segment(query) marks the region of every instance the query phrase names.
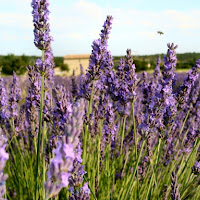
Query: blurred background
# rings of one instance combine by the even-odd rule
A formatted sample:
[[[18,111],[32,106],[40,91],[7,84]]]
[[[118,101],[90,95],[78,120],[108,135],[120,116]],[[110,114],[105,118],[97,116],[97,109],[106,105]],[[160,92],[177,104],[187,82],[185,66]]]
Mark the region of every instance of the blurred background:
[[[55,66],[58,70],[57,75],[61,72],[67,72],[66,75],[70,75],[73,71],[69,71],[71,62],[65,61],[67,56],[72,55],[72,56],[90,55],[93,40],[98,39],[100,31],[107,15],[112,15],[114,19],[109,41],[108,40],[109,49],[114,57],[115,67],[118,63],[119,59],[125,55],[127,48],[131,48],[135,63],[137,67],[137,71],[146,70],[150,72],[154,69],[157,56],[165,54],[167,49],[167,42],[173,42],[179,46],[177,50],[178,63],[177,68],[181,70],[191,68],[200,56],[200,27],[199,23],[200,15],[200,1],[196,0],[175,0],[162,1],[156,0],[75,0],[50,0],[50,24],[51,34],[54,38],[52,45],[53,51],[55,58]],[[41,52],[35,47],[33,41],[34,37],[33,32],[32,13],[31,0],[0,0],[1,5],[0,10],[0,65],[4,74],[12,74],[13,70],[20,74],[26,73],[26,66],[29,64],[33,65],[36,58],[40,56]],[[80,64],[80,60],[77,56],[78,61]]]

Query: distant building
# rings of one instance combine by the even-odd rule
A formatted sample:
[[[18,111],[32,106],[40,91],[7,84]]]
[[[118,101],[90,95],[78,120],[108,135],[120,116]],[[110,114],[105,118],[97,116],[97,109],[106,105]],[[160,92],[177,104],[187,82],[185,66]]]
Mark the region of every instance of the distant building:
[[[67,64],[69,67],[69,73],[68,71],[67,75],[72,75],[74,68],[75,70],[75,75],[80,75],[80,65],[81,63],[85,71],[87,69],[89,65],[89,61],[90,55],[67,55],[65,56],[64,57],[64,64]]]

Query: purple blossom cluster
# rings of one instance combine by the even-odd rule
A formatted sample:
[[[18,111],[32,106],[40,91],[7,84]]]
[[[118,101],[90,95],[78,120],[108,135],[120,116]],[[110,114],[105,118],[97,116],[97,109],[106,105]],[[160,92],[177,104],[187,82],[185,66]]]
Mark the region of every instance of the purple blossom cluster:
[[[8,140],[4,137],[6,136],[1,135],[0,138],[0,199],[4,200],[4,198],[3,198],[6,192],[6,188],[5,183],[7,178],[8,178],[7,174],[4,174],[3,171],[5,167],[6,163],[7,159],[8,161],[9,155],[5,150],[7,141]]]
[[[84,180],[83,176],[87,173],[84,169],[84,165],[80,164],[82,163],[82,159],[81,157],[82,153],[81,144],[80,141],[76,149],[74,150],[75,154],[75,158],[73,164],[73,168],[71,172],[71,176],[69,178],[69,187],[70,185],[69,191],[71,195],[70,194],[69,200],[74,200],[78,199],[85,200],[89,200],[90,198],[90,190],[88,187],[88,182],[84,183],[84,184],[81,188],[81,184],[82,186]]]
[[[68,96],[66,89],[62,85],[58,85],[54,90],[55,90],[55,96],[56,104],[54,108],[53,115],[53,122],[56,129],[58,133],[62,134],[64,131],[65,127],[68,122],[72,112],[72,105]]]
[[[16,119],[15,118],[19,115],[18,104],[21,99],[22,101],[21,90],[19,87],[18,81],[15,73],[13,73],[13,80],[10,91],[9,105],[10,107],[10,118]]]
[[[171,179],[171,186],[172,190],[171,191],[171,196],[172,200],[181,200],[179,192],[179,187],[177,183],[177,178],[175,172],[172,172]]]
[[[50,164],[48,172],[47,171],[48,177],[48,182],[44,183],[46,194],[46,199],[47,199],[56,195],[60,192],[61,189],[67,187],[69,183],[69,176],[70,178],[72,173],[73,167],[73,163],[76,157],[75,149],[78,147],[79,139],[83,123],[84,107],[83,108],[84,103],[83,99],[79,99],[73,107],[73,110],[71,118],[70,118],[68,123],[65,127],[64,134],[66,135],[61,136],[61,139],[57,142],[56,149],[53,150],[55,157],[50,160]]]
[[[189,99],[190,92],[192,88],[192,87],[197,79],[198,79],[199,75],[198,70],[200,67],[200,60],[199,58],[196,62],[196,66],[195,64],[194,67],[189,71],[186,80],[185,78],[183,85],[182,83],[178,89],[176,96],[176,98],[179,104],[179,109],[183,109],[186,105]]]
[[[49,4],[49,0],[33,0],[31,4],[31,5],[33,9],[32,13],[33,17],[34,27],[34,37],[35,35],[34,43],[37,48],[41,50],[44,50],[49,49],[51,41],[54,39],[49,35],[50,31],[48,20],[49,20],[49,8],[48,10]]]
[[[89,66],[87,72],[85,76],[84,82],[81,86],[80,94],[79,95],[88,99],[89,101],[92,89],[92,85],[94,80],[99,78],[101,75],[105,67],[105,63],[107,55],[107,41],[109,37],[109,34],[110,32],[113,19],[112,16],[107,16],[107,18],[103,26],[103,28],[101,31],[100,38],[94,41],[92,45],[92,52],[90,58]]]
[[[4,124],[7,119],[8,119],[10,115],[8,107],[8,97],[5,86],[4,85],[3,80],[4,79],[0,78],[0,121],[1,125],[3,122]]]
[[[137,75],[135,73],[135,64],[133,63],[133,59],[131,53],[131,49],[127,49],[127,54],[124,59],[120,59],[120,64],[121,65],[117,66],[117,70],[116,73],[114,73],[110,72],[109,91],[112,100],[116,102],[116,106],[118,111],[121,115],[128,115],[128,104],[131,102],[135,101],[136,97],[136,95]]]

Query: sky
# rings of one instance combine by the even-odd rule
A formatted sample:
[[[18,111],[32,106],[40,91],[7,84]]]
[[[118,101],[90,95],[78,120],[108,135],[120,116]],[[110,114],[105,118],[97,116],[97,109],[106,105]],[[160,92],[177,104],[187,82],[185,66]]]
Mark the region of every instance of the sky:
[[[108,43],[108,48],[112,53],[113,56],[121,56],[125,55],[127,49],[132,49],[132,55],[145,55],[166,53],[167,49],[167,43],[173,43],[178,46],[177,53],[194,52],[200,52],[200,0],[110,0],[50,0],[50,24],[51,34],[54,39],[52,46],[53,52],[55,56],[64,56],[70,54],[90,54],[92,49],[91,46],[93,41],[99,38],[99,34],[107,15],[112,15],[114,19]],[[34,41],[33,29],[31,0],[0,0],[0,55],[5,55],[12,53],[19,55],[41,55],[41,51],[34,46],[33,39]],[[159,35],[156,31],[162,31],[164,35]]]

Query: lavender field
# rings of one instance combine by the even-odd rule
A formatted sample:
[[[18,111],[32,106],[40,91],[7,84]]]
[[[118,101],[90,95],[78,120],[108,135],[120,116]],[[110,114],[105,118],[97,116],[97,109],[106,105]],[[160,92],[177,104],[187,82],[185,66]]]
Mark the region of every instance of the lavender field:
[[[112,55],[108,48],[109,35],[114,24],[113,16],[107,16],[98,39],[93,41],[89,65],[85,74],[81,65],[81,75],[68,77],[54,77],[54,71],[53,50],[50,45],[54,38],[50,35],[49,12],[49,0],[32,0],[32,13],[34,28],[34,45],[41,50],[41,58],[36,60],[34,66],[27,66],[28,78],[17,77],[14,71],[13,77],[0,77],[0,199],[17,200],[108,200],[200,200],[200,147],[200,98],[199,94],[200,86],[199,74],[200,58],[195,62],[193,68],[189,70],[187,74],[176,73],[176,67],[178,46],[171,42],[166,45],[166,53],[164,57],[159,56],[153,74],[145,72],[139,74],[135,73],[137,67],[133,63],[132,49],[128,49],[115,70]]]

